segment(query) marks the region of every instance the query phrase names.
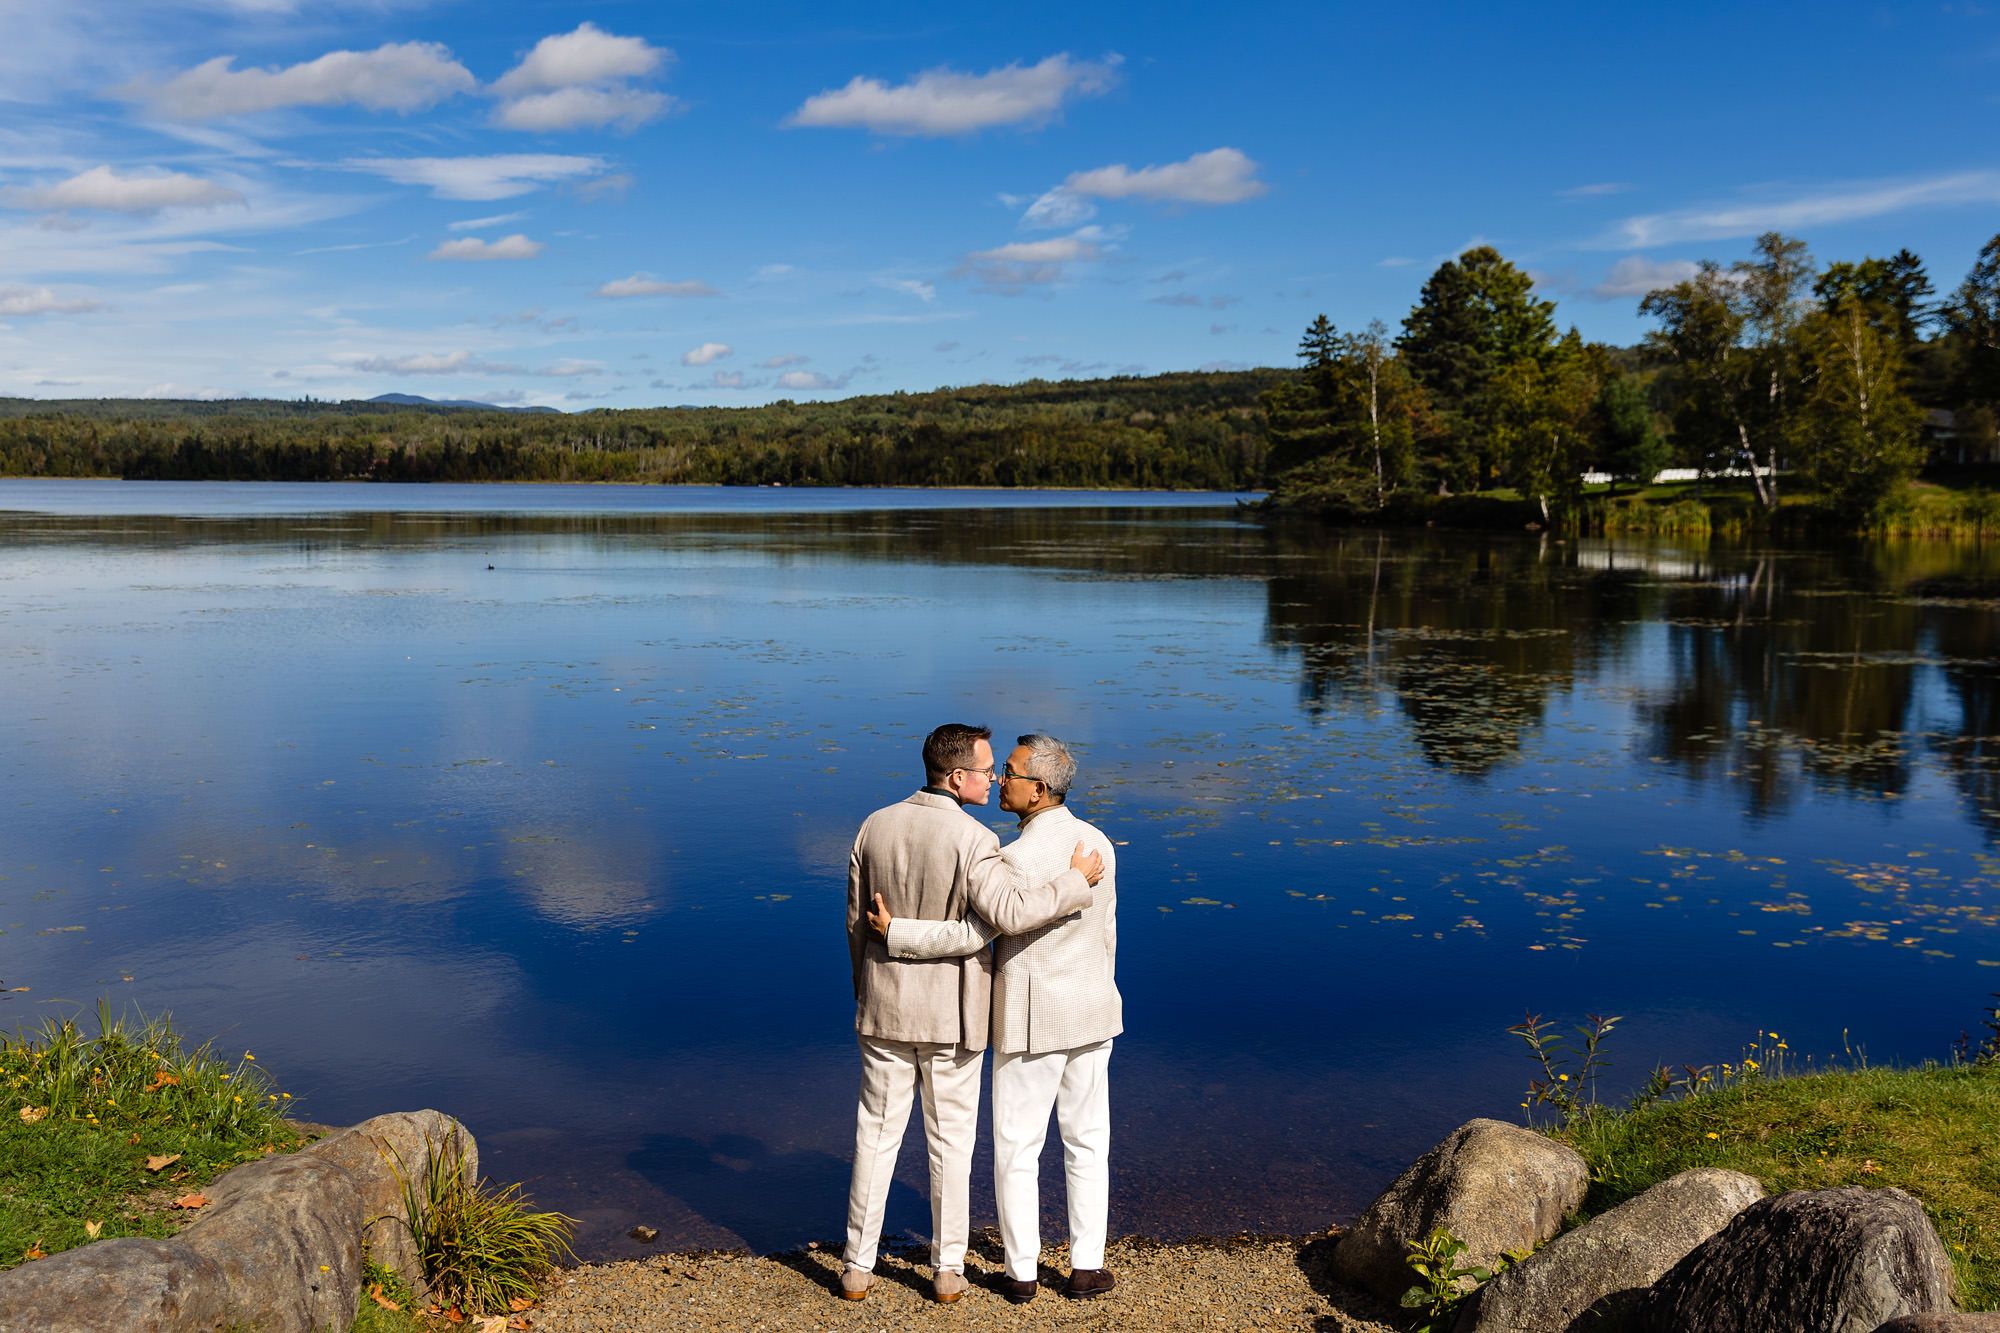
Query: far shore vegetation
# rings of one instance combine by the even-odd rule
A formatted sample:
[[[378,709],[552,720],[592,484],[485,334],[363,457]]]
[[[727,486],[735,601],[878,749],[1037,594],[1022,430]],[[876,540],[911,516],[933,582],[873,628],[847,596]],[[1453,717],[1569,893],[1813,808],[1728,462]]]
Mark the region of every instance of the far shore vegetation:
[[[1265,508],[1346,523],[1685,535],[1851,533],[1920,537],[2000,536],[2000,267],[1999,235],[1955,288],[1942,296],[1912,252],[1819,264],[1802,240],[1772,232],[1734,262],[1654,266],[1657,286],[1626,284],[1654,328],[1639,346],[1614,347],[1558,331],[1555,302],[1537,295],[1535,279],[1486,245],[1440,264],[1394,335],[1380,320],[1344,333],[1322,314],[1301,339],[1301,366],[953,387],[816,402],[537,413],[394,402],[71,400],[0,399],[0,476],[204,480],[538,482],[1272,491]],[[1669,468],[1688,479],[1652,485]]]

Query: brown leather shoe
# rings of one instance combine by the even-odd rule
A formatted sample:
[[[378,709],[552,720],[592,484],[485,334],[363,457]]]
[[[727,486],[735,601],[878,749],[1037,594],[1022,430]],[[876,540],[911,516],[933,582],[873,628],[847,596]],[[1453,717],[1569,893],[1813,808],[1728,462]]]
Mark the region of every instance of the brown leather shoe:
[[[933,1282],[933,1292],[935,1300],[940,1303],[958,1302],[970,1285],[962,1272],[951,1270],[940,1270],[935,1274]]]
[[[1063,1289],[1063,1295],[1075,1299],[1089,1299],[1109,1292],[1115,1288],[1115,1278],[1108,1268],[1098,1269],[1076,1269],[1072,1271]]]
[[[993,1288],[1012,1304],[1024,1304],[1033,1300],[1038,1292],[1038,1283],[1034,1280],[1014,1280],[1003,1271],[993,1279]]]

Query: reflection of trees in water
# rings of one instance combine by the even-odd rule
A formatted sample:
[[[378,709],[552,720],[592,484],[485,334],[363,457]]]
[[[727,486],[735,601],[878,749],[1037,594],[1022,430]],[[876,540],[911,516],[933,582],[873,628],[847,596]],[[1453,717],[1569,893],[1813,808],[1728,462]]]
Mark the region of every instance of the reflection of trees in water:
[[[1906,794],[1924,742],[1945,763],[1972,804],[1992,810],[2000,689],[1994,674],[1993,609],[1956,610],[1927,591],[1937,580],[1957,585],[1990,560],[1984,553],[1943,545],[1908,544],[1826,553],[1744,557],[1742,577],[1671,589],[1665,617],[1671,686],[1641,706],[1650,751],[1695,778],[1734,783],[1759,811],[1780,808],[1808,783],[1871,799]],[[1940,681],[1956,696],[1958,717],[1933,716]]]
[[[1429,762],[1461,772],[1481,773],[1518,752],[1524,731],[1540,723],[1548,698],[1627,640],[1640,607],[1632,573],[1579,570],[1565,545],[1460,534],[1444,536],[1327,535],[1295,530],[1276,533],[1269,585],[1269,637],[1301,656],[1303,699],[1317,713],[1337,699],[1365,702],[1390,692]]]
[[[1956,731],[1932,736],[1932,744],[1950,768],[1963,798],[1987,831],[1989,839],[2000,842],[2000,579],[1963,576],[1954,580],[1931,580],[1921,588],[1937,622],[1945,627],[1950,661],[1944,674],[1959,710]]]

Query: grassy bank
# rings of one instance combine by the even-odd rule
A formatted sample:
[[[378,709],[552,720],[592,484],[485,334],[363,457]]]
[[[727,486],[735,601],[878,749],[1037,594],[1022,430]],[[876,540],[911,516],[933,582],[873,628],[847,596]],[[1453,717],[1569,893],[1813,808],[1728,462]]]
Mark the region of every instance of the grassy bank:
[[[190,1047],[165,1018],[116,1018],[100,1003],[93,1034],[75,1019],[49,1019],[38,1029],[0,1036],[0,1270],[100,1238],[173,1235],[194,1210],[187,1206],[216,1175],[246,1160],[299,1147],[310,1138],[287,1120],[293,1100],[273,1085],[250,1052],[228,1059],[209,1044]]]
[[[1588,1116],[1554,1133],[1588,1159],[1593,1174],[1584,1214],[1600,1213],[1678,1172],[1697,1167],[1722,1167],[1754,1176],[1771,1192],[1851,1185],[1901,1188],[1920,1200],[1954,1261],[1965,1310],[2000,1309],[2000,1065],[1990,1063],[1908,1069],[1866,1068],[1742,1082],[1721,1091],[1654,1105],[1625,1114]]]

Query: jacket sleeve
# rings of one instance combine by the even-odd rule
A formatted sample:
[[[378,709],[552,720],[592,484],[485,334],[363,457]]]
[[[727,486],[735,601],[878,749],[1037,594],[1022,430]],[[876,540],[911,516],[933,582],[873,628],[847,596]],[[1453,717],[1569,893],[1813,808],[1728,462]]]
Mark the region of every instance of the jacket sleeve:
[[[969,849],[970,862],[967,872],[967,895],[971,908],[1001,934],[1020,935],[1089,907],[1093,900],[1091,886],[1081,871],[1069,868],[1045,883],[1029,885],[1025,874],[1002,854],[996,834],[981,826]]]
[[[860,850],[860,840],[858,836],[849,860],[846,914],[846,929],[848,941],[854,994],[856,999],[860,999],[863,961],[867,943],[867,929],[862,908],[864,897],[864,876]]]
[[[918,959],[961,956],[974,953],[986,947],[998,933],[975,913],[959,921],[929,921],[900,917],[892,919],[887,933],[887,948],[891,958]]]

